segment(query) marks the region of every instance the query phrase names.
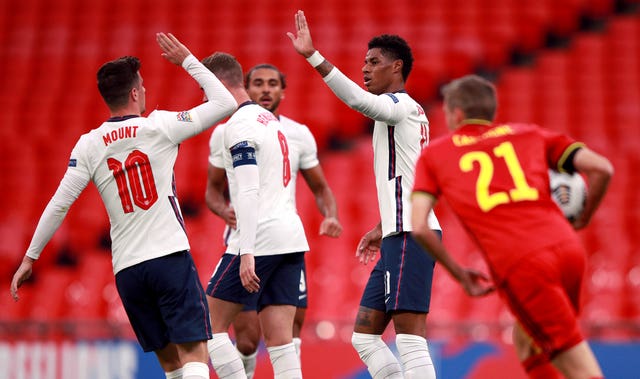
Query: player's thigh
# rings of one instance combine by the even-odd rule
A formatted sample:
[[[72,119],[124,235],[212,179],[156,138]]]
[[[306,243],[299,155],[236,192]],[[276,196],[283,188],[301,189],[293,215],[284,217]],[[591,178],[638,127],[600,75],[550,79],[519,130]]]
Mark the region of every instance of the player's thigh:
[[[200,341],[205,341],[211,338],[210,316],[206,302],[206,296],[190,252],[178,252],[165,257],[162,262],[152,261],[149,270],[150,285],[154,288],[160,311],[168,329],[168,334],[171,342],[178,344]]]
[[[261,334],[260,322],[256,310],[243,310],[237,314],[233,320],[232,324],[238,349],[246,355],[244,351],[252,353],[257,349]]]
[[[258,297],[258,293],[249,293],[243,286],[239,274],[240,260],[240,256],[233,254],[224,254],[218,263],[209,281],[206,289],[206,293],[210,298],[222,300],[226,302],[241,304],[245,306],[255,306]],[[210,311],[216,314],[220,312],[210,306]]]
[[[299,293],[300,273],[302,269],[304,261],[304,253],[291,253],[272,256],[256,257],[256,272],[261,279],[261,288],[258,298],[258,313],[267,306],[276,304],[279,305],[291,305],[295,308],[298,304],[299,300]]]
[[[208,310],[204,300],[204,293],[189,251],[183,251],[143,262],[118,272],[116,276],[116,284],[131,324],[144,351],[153,351],[164,348],[169,342],[179,343],[195,341],[205,341],[211,337],[211,329]]]
[[[143,263],[126,268],[118,272],[115,277],[116,286],[130,323],[140,345],[145,352],[155,351],[164,348],[169,342],[167,335],[167,327],[163,320],[153,293],[147,289],[144,279]]]
[[[293,322],[295,315],[296,309],[295,305],[274,305],[273,304],[265,307],[260,311],[259,316],[263,332],[265,343],[267,347],[276,346],[280,346],[291,342],[293,337],[292,330]]]
[[[499,292],[526,333],[533,341],[535,345],[551,358],[560,352],[568,349],[584,340],[577,318],[577,307],[576,300],[579,296],[579,286],[573,285],[570,289],[566,288],[565,283],[575,281],[570,278],[570,272],[576,267],[568,266],[562,254],[568,254],[565,248],[558,247],[536,252],[535,257],[519,264],[511,270],[510,274],[499,287]],[[583,276],[579,266],[574,275],[578,277]]]
[[[404,311],[428,314],[430,305],[432,284],[435,262],[431,255],[422,249],[409,233],[401,233],[396,235],[384,238],[381,247],[381,259],[384,265],[385,275],[385,304],[387,312],[393,312]]]

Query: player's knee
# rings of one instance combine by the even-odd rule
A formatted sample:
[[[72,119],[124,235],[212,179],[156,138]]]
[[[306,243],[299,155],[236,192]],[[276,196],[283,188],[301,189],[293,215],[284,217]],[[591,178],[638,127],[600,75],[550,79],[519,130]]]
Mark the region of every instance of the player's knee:
[[[361,357],[368,354],[371,350],[376,348],[376,345],[381,343],[384,344],[382,340],[380,335],[377,335],[361,333],[353,332],[351,342],[353,347],[358,353]]]
[[[236,343],[236,347],[238,351],[247,356],[252,354],[257,351],[258,347],[259,339],[255,339],[244,336],[246,337],[237,339]]]

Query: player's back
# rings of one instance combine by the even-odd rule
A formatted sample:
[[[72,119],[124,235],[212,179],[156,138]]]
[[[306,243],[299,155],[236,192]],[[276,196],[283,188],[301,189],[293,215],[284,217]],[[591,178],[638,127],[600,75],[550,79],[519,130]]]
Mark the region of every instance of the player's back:
[[[373,134],[374,170],[382,227],[384,236],[397,232],[411,231],[411,209],[409,196],[413,187],[415,166],[422,150],[428,143],[429,127],[426,115],[421,106],[405,92],[379,95],[393,104],[393,108],[398,108],[391,112],[395,120],[376,120]],[[433,212],[429,216],[429,224],[431,228],[440,230],[440,226]]]
[[[179,141],[172,141],[163,117],[173,117],[175,122],[175,113],[155,111],[148,117],[128,117],[111,119],[82,137],[74,149],[71,157],[79,170],[89,175],[99,191],[110,218],[114,272],[146,260],[189,248],[173,180],[173,169],[177,154]]]
[[[291,184],[288,186],[292,192],[295,206],[296,192],[296,183],[299,171],[309,169],[319,165],[319,161],[317,157],[317,145],[314,136],[306,125],[297,122],[291,119],[281,115],[279,118],[282,128],[287,140],[289,151],[289,157],[291,168]]]
[[[292,181],[291,152],[280,122],[273,114],[256,104],[242,105],[225,125],[224,138],[224,162],[227,173],[232,204],[238,204],[238,185],[233,168],[233,158],[228,149],[239,144],[246,144],[255,148],[259,177],[258,210],[258,221],[255,251],[257,255],[267,255],[307,251],[308,247],[301,221],[296,211],[294,193],[289,186],[295,185]],[[228,252],[237,251],[238,232],[229,240]]]
[[[496,270],[506,269],[520,257],[533,250],[575,237],[573,229],[550,198],[548,166],[561,160],[565,152],[572,144],[571,140],[556,134],[546,133],[536,126],[512,124],[492,126],[471,124],[463,126],[450,135],[434,140],[425,153],[430,171],[436,173],[439,189],[449,204],[460,217],[462,222],[475,238]]]

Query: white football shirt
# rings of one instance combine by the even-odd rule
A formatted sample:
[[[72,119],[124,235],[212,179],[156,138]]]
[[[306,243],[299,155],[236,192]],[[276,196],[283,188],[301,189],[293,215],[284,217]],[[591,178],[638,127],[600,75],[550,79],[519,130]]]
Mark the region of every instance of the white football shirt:
[[[313,135],[307,126],[280,114],[279,119],[288,142],[291,167],[291,182],[288,187],[292,192],[294,204],[296,203],[296,181],[299,170],[305,170],[313,168],[320,164],[317,155],[317,144]],[[210,147],[209,163],[214,167],[224,169],[224,161],[222,157],[224,148],[224,128],[225,124],[220,124],[214,130],[211,135],[209,143]],[[223,235],[225,245],[227,245],[229,240],[233,237],[235,230],[226,226]]]
[[[405,92],[391,93],[376,95],[370,93],[361,88],[341,73],[338,69],[334,68],[324,79],[333,92],[350,107],[375,120],[373,136],[374,170],[383,236],[387,236],[395,233],[411,231],[411,202],[410,198],[415,176],[415,166],[422,150],[429,142],[429,124],[423,108]],[[429,215],[428,223],[431,229],[441,230],[439,223],[433,211]]]
[[[258,207],[253,215],[257,218],[257,228],[255,232],[255,244],[253,251],[256,256],[282,254],[307,251],[309,250],[302,223],[296,211],[295,200],[294,165],[303,164],[296,153],[291,150],[293,145],[285,134],[281,124],[273,114],[255,103],[244,103],[223,127],[223,132],[212,133],[212,140],[219,134],[223,135],[222,161],[227,174],[231,203],[238,204],[239,191],[230,148],[244,142],[255,149],[259,176]],[[243,232],[241,216],[236,212],[238,219],[238,228],[228,240],[227,253],[238,254],[240,247],[240,236]],[[215,166],[218,158],[210,158],[210,162]],[[304,164],[308,165],[311,160],[304,158]],[[216,143],[212,141],[211,145],[215,149]]]
[[[94,182],[101,196],[109,216],[111,227],[113,273],[141,262],[190,248],[175,191],[173,169],[180,142],[201,132],[230,114],[236,106],[235,100],[214,75],[191,55],[183,63],[183,67],[196,79],[211,101],[184,112],[154,111],[147,117],[129,116],[110,119],[99,127],[81,136],[72,151],[68,168],[56,192],[43,213],[27,253],[36,260],[75,200],[90,181]]]

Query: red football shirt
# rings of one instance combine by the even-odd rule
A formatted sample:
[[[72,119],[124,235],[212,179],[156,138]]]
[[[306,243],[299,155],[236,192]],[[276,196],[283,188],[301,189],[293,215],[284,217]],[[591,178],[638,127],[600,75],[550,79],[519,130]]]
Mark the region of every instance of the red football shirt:
[[[427,192],[437,197],[444,196],[467,230],[476,241],[483,252],[496,281],[504,277],[511,266],[524,256],[536,250],[569,239],[578,237],[550,196],[548,167],[559,169],[571,152],[583,145],[563,135],[545,130],[535,125],[523,124],[492,124],[479,120],[468,120],[466,124],[450,134],[434,140],[422,153],[417,165],[414,192]]]

